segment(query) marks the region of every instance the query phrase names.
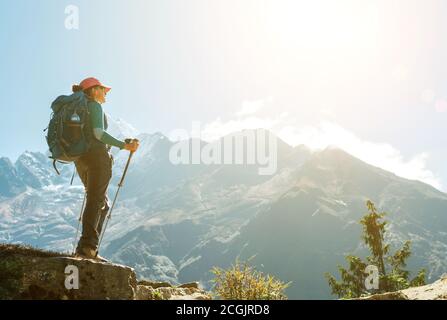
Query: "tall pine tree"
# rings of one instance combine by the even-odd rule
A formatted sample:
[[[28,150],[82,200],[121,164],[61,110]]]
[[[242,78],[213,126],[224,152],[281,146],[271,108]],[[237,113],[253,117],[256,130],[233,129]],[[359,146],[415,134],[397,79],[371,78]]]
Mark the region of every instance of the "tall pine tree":
[[[333,294],[345,299],[354,298],[373,293],[381,293],[395,291],[414,286],[425,285],[425,270],[421,269],[413,279],[409,280],[410,276],[410,272],[405,269],[407,259],[411,256],[410,241],[406,241],[401,248],[392,255],[390,253],[390,245],[385,243],[386,227],[387,223],[384,219],[386,212],[378,212],[374,204],[368,200],[366,204],[368,211],[363,217],[360,222],[363,228],[362,240],[369,250],[370,254],[364,262],[360,257],[352,255],[347,255],[348,268],[338,267],[340,274],[340,282],[333,275],[326,273],[326,277]],[[375,291],[369,292],[365,283],[367,279],[368,275],[365,271],[368,265],[376,266],[378,270],[379,287]]]

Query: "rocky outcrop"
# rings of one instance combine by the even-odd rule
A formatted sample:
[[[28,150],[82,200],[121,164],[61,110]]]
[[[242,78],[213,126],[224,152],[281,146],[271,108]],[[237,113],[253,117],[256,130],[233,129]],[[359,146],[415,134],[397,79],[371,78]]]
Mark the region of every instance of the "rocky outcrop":
[[[147,285],[138,283],[135,297],[136,300],[207,300],[211,299],[210,294],[200,289],[197,283],[193,286],[190,285],[186,286],[182,285],[174,287],[168,283],[159,283],[153,282],[152,285]]]
[[[385,293],[381,294],[377,294],[365,297],[359,298],[359,300],[447,300],[447,274],[444,274],[440,279],[433,283],[423,286],[410,288],[394,292]]]
[[[54,252],[43,251],[28,247],[5,244],[0,244],[0,299],[50,299],[55,300],[78,299],[85,300],[92,299],[137,300],[198,299],[211,299],[210,294],[200,289],[197,283],[191,283],[175,287],[165,282],[143,281],[137,282],[136,275],[133,269],[126,266],[73,257]]]

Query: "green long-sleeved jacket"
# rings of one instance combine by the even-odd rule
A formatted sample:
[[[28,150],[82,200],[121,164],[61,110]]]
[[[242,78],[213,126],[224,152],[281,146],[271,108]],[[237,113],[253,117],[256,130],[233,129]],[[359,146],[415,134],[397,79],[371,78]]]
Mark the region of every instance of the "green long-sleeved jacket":
[[[104,120],[105,120],[104,113],[101,104],[95,101],[88,101],[88,107],[90,115],[91,125],[93,132],[94,137],[101,142],[107,145],[114,146],[123,149],[125,144],[124,142],[115,138],[106,132],[107,127]]]

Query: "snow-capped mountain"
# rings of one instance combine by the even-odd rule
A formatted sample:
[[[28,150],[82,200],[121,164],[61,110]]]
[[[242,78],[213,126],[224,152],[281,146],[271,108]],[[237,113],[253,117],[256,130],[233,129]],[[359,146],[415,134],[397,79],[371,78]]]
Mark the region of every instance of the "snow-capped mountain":
[[[17,171],[10,159],[3,157],[0,160],[0,197],[5,197],[12,196],[21,192],[25,190],[25,185],[18,176]]]
[[[107,115],[107,120],[108,126],[107,131],[113,136],[119,139],[131,138],[136,137],[139,133],[139,131],[130,124],[120,118],[114,118],[109,115]]]
[[[331,148],[318,152],[312,152],[304,146],[292,147],[279,140],[278,147],[278,171],[272,176],[259,176],[257,165],[174,165],[169,160],[169,151],[174,143],[160,133],[150,134],[125,131],[127,126],[120,124],[122,137],[134,136],[140,139],[141,145],[134,157],[106,234],[102,254],[113,261],[133,266],[141,277],[179,282],[201,279],[205,286],[209,286],[211,266],[227,267],[238,256],[246,258],[256,255],[253,261],[262,270],[294,284],[287,291],[290,298],[329,298],[329,289],[323,276],[324,272],[335,272],[337,264],[344,264],[343,255],[349,252],[361,252],[359,219],[365,212],[365,201],[370,198],[383,210],[389,213],[391,243],[400,244],[407,239],[412,240],[414,258],[410,258],[410,269],[427,267],[430,278],[435,279],[447,270],[447,195],[426,184],[401,178],[391,173],[369,165],[338,149]],[[43,248],[65,251],[71,251],[83,197],[83,188],[78,178],[69,186],[73,166],[65,166],[61,177],[55,174],[50,160],[40,152],[26,152],[13,163],[6,158],[0,158],[0,241],[28,243]],[[115,160],[113,176],[108,195],[114,195],[128,152],[114,150]]]

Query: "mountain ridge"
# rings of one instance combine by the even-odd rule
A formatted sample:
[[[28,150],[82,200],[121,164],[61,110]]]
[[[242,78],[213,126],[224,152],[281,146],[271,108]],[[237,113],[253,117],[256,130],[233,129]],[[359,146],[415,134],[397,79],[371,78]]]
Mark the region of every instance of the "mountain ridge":
[[[209,269],[215,265],[223,267],[228,266],[238,257],[245,258],[255,255],[255,263],[266,271],[294,283],[287,292],[291,298],[330,298],[330,293],[322,272],[335,272],[337,263],[343,263],[345,253],[354,251],[361,254],[364,250],[359,244],[360,228],[357,222],[365,211],[364,202],[369,198],[389,214],[392,239],[396,245],[407,239],[413,240],[415,254],[410,263],[411,270],[428,265],[430,279],[436,279],[446,270],[447,262],[443,253],[447,248],[447,221],[444,213],[447,209],[447,195],[424,183],[407,179],[366,163],[338,148],[329,148],[313,152],[305,146],[279,148],[278,172],[271,176],[258,176],[257,166],[237,165],[173,165],[169,160],[169,149],[174,143],[161,133],[148,134],[139,133],[142,148],[135,155],[104,241],[103,254],[114,261],[134,267],[140,277],[175,283],[199,280],[205,287],[210,285]],[[58,250],[71,248],[83,195],[83,188],[78,178],[69,186],[73,166],[63,166],[63,176],[56,176],[50,162],[44,163],[42,155],[34,155],[35,161],[20,161],[26,168],[22,168],[31,182],[14,195],[4,196],[0,202],[0,215],[5,218],[0,219],[0,241],[31,244],[39,247]],[[127,157],[126,153],[115,152],[114,174],[108,191],[113,194]],[[11,161],[0,160],[0,177],[9,177],[1,168],[2,162],[12,178],[17,172]],[[0,185],[21,186],[22,180],[12,181],[0,178]],[[41,178],[51,174],[50,180]],[[273,234],[277,237],[264,237]]]

